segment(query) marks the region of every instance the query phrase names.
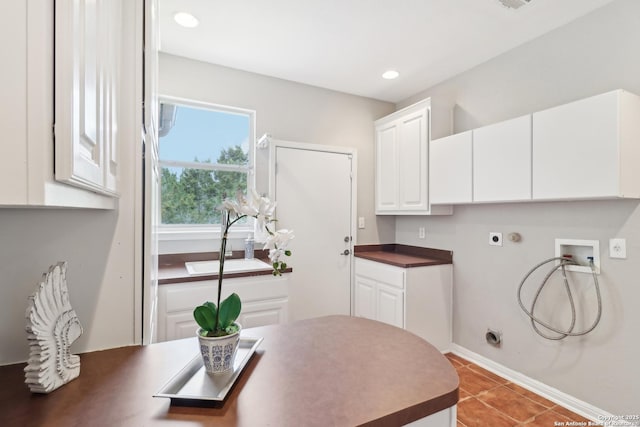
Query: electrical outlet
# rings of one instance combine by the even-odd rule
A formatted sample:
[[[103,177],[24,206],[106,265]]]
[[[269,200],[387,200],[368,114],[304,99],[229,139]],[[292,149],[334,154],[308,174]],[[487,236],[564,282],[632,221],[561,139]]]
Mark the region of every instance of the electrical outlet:
[[[419,229],[418,238],[423,239],[425,239],[425,227],[419,227]]]
[[[610,258],[626,259],[626,239],[622,238],[614,238],[609,240],[609,254]]]
[[[358,217],[358,228],[360,229],[364,229],[365,227],[365,218],[363,217]]]
[[[502,233],[496,232],[490,232],[489,235],[489,244],[495,246],[502,246],[503,244],[503,240]]]

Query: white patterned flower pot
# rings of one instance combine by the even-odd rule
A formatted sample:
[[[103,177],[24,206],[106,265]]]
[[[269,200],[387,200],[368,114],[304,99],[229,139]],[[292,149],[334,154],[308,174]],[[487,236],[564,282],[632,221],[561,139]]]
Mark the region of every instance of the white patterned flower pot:
[[[199,340],[200,350],[206,372],[215,374],[222,373],[232,370],[240,336],[240,325],[236,323],[239,331],[231,335],[219,337],[208,337],[200,335],[201,329],[196,332]]]

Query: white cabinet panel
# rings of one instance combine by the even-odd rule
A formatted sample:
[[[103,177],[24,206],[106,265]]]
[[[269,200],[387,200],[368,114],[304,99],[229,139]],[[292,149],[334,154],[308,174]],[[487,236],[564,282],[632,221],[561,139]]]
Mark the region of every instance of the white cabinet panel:
[[[115,194],[117,178],[117,129],[118,82],[121,24],[120,1],[106,0],[58,0],[55,4],[56,27],[55,42],[55,89],[56,179],[68,183],[106,194]]]
[[[609,198],[618,197],[640,197],[640,175],[638,171],[640,130],[640,98],[627,92],[618,90],[557,107],[533,114],[533,200]]]
[[[0,171],[0,181],[13,183],[0,187],[0,206],[41,206],[112,209],[116,206],[115,199],[57,182],[54,175],[55,154],[60,146],[54,146],[52,127],[54,114],[54,5],[62,7],[65,1],[52,2],[47,0],[7,0],[3,5],[3,12],[12,18],[4,23],[0,32],[2,39],[12,41],[3,44],[2,50],[4,79],[0,83],[3,98],[0,102],[0,130],[7,142],[0,145],[0,156],[4,164]],[[72,88],[60,89],[56,91],[55,99],[73,95]],[[87,65],[89,69],[103,57],[94,57]],[[119,106],[111,102],[110,109],[112,116]],[[121,1],[111,1],[110,8],[118,8]],[[113,36],[117,38],[121,32],[105,34],[105,38]],[[90,126],[85,126],[88,135],[95,135]],[[132,42],[129,46],[133,50],[137,44]],[[87,80],[87,85],[91,86],[93,82]]]
[[[355,295],[354,302],[354,316],[370,319],[376,319],[376,282],[360,275],[356,271],[354,287],[355,287],[354,293]]]
[[[430,147],[430,192],[432,204],[445,204],[468,203],[472,202],[472,131],[465,132],[432,141]]]
[[[473,131],[473,201],[480,202],[521,201],[531,199],[531,115],[528,115],[477,129]]]
[[[441,265],[421,267],[403,268],[360,258],[355,258],[354,315],[384,322],[407,330],[425,339],[442,351],[448,350],[452,341],[452,265]]]
[[[165,323],[167,340],[181,339],[195,336],[196,332],[199,327],[193,318],[192,311],[182,311],[184,312],[171,313],[167,314],[164,324]],[[164,342],[164,339],[160,340]]]
[[[286,275],[281,277],[261,276],[243,278],[225,279],[223,283],[222,299],[234,292],[240,296],[242,301],[242,310],[238,320],[244,328],[289,322],[288,301],[288,279]],[[217,281],[211,280],[193,282],[161,285],[158,288],[157,332],[158,342],[194,336],[198,326],[193,318],[193,309],[206,301],[215,301],[217,297]]]
[[[400,137],[399,142],[399,209],[405,211],[417,210],[422,211],[428,211],[428,178],[427,174],[428,146],[428,125],[427,120],[428,110],[424,109],[406,115],[399,122]]]
[[[375,146],[376,159],[375,182],[375,209],[377,215],[419,215],[452,214],[451,206],[439,206],[432,209],[429,202],[429,178],[428,174],[429,160],[429,112],[430,100],[424,100],[376,121],[375,126],[376,139]]]
[[[363,259],[355,258],[354,315],[379,321],[402,328],[404,327],[404,302],[405,276],[404,269]]]
[[[400,328],[404,328],[404,298],[405,292],[395,287],[389,286],[383,283],[377,283],[377,293],[376,297],[377,301],[377,308],[376,312],[377,320]]]
[[[399,183],[398,160],[398,138],[397,134],[398,130],[395,124],[386,124],[376,128],[376,210],[397,210],[399,205],[399,197],[398,193]]]
[[[249,328],[266,325],[287,323],[288,319],[288,299],[277,299],[275,300],[243,303],[243,308],[238,320],[243,328]]]
[[[449,349],[452,342],[452,265],[438,265],[436,266],[422,267],[407,269],[407,275],[405,328],[411,332],[425,339],[442,351]]]

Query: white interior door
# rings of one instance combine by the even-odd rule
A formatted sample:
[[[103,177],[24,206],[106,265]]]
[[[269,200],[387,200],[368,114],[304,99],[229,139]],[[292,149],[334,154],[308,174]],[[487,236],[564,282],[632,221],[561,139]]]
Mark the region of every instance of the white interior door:
[[[349,315],[351,307],[351,290],[352,240],[354,188],[352,182],[354,153],[332,151],[330,147],[325,148],[308,144],[274,143],[271,160],[275,162],[271,189],[277,203],[278,228],[294,229],[295,238],[290,246],[293,253],[288,262],[293,268],[290,283],[290,308],[291,320],[295,320],[333,314]]]

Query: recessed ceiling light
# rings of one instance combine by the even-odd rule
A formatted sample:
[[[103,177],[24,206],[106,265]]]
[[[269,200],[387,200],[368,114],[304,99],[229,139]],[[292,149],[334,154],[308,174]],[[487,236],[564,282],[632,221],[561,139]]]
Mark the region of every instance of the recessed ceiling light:
[[[186,28],[194,28],[198,26],[199,22],[197,18],[191,14],[186,12],[179,12],[174,14],[174,19],[177,24]]]
[[[382,75],[383,78],[386,79],[390,80],[395,79],[399,76],[399,72],[395,70],[386,70]]]

